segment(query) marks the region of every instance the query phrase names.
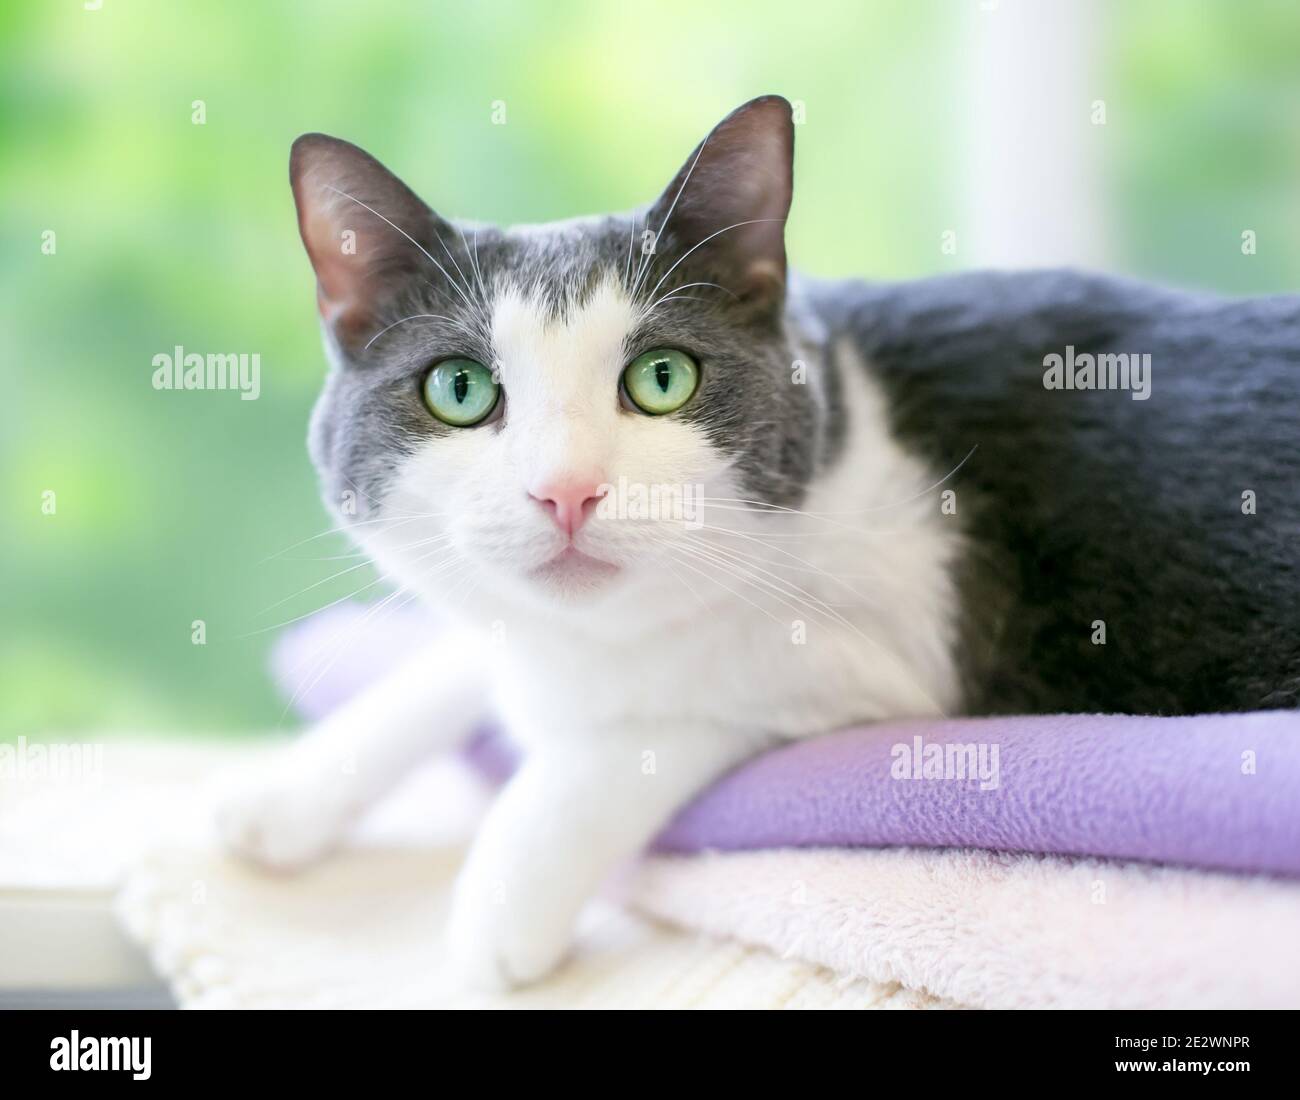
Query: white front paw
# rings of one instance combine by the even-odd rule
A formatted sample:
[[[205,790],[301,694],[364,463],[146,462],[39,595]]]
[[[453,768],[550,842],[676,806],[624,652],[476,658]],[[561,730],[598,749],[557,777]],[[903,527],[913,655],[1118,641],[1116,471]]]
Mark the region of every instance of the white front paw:
[[[282,871],[294,871],[314,863],[336,847],[351,819],[335,798],[324,795],[317,785],[300,778],[279,777],[241,784],[219,802],[216,812],[217,829],[224,843],[238,854],[263,866]]]
[[[530,905],[520,901],[508,901],[504,889],[489,886],[485,889],[464,881],[457,884],[447,935],[449,968],[454,982],[468,988],[486,992],[506,991],[537,981],[553,970],[568,950],[570,934],[569,922],[547,921],[545,904]]]

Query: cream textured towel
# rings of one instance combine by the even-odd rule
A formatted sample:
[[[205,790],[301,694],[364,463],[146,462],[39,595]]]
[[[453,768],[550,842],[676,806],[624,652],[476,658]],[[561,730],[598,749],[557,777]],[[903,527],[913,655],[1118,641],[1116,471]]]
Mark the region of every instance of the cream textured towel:
[[[574,958],[553,978],[513,995],[469,995],[445,983],[441,936],[450,885],[462,853],[454,848],[353,850],[293,879],[269,877],[213,854],[184,850],[155,855],[131,877],[117,904],[130,932],[150,947],[151,956],[186,1007],[345,1007],[626,1008],[929,1007],[937,1000],[891,983],[845,979],[824,968],[722,938],[676,931],[598,901],[584,919]]]
[[[112,894],[120,920],[185,1007],[407,1006],[542,1007],[930,1007],[940,1002],[896,984],[847,979],[818,966],[717,937],[676,930],[601,901],[587,913],[575,957],[557,977],[523,993],[499,997],[466,996],[442,981],[441,931],[452,879],[486,794],[460,766],[450,761],[429,766],[363,824],[354,847],[301,877],[271,877],[224,856],[209,828],[214,775],[253,762],[263,749],[249,743],[108,739],[93,775],[72,780],[0,785],[0,917],[7,934],[0,946],[0,987],[8,978],[26,990],[45,978],[62,987],[108,987],[115,981],[142,979],[118,955],[111,928],[99,929],[100,915]],[[78,904],[77,944],[62,943],[47,914]],[[97,931],[90,952],[84,932]]]

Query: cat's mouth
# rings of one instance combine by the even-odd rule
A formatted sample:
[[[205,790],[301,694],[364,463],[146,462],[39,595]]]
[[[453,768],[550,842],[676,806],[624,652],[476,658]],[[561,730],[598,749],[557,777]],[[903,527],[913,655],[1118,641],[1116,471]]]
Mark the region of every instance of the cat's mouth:
[[[590,586],[611,578],[620,571],[620,567],[610,562],[584,553],[570,544],[559,553],[530,572],[532,576],[543,583],[575,584]]]

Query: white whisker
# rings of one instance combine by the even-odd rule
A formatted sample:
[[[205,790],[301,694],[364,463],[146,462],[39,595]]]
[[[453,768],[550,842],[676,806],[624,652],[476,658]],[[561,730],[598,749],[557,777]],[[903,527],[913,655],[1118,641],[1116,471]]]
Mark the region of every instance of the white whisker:
[[[659,242],[681,196],[689,184],[695,168],[708,144],[711,133],[701,143],[681,185],[674,197],[660,227],[655,233],[652,251],[647,254],[639,268],[636,281],[633,286],[631,295],[634,302],[645,273],[649,271],[655,259]],[[657,292],[657,286],[651,297]]]
[[[326,188],[354,202],[379,218],[399,233],[418,249],[443,275],[464,300],[467,306],[472,310],[473,304],[446,270],[425,248],[408,233],[372,207],[351,195],[329,184],[324,184]]]
[[[652,298],[656,295],[666,279],[670,277],[673,271],[695,251],[723,233],[743,226],[768,222],[782,222],[786,219],[764,218],[760,219],[751,219],[732,224],[707,236],[680,256],[665,273],[650,292]]]
[[[419,319],[436,319],[446,321],[450,319],[442,315],[422,314],[415,314],[400,319],[385,327],[375,334],[364,346],[364,350],[368,350],[375,341],[392,329],[408,321]]]

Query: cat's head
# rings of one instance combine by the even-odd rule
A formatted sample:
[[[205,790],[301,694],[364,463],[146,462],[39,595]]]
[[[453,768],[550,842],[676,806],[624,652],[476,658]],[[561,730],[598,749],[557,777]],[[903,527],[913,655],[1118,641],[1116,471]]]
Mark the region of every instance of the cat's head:
[[[618,591],[650,589],[703,564],[698,541],[727,519],[726,500],[796,504],[811,471],[815,410],[806,385],[792,385],[792,352],[783,321],[786,275],[783,229],[791,198],[793,130],[789,103],[773,95],[750,101],[723,120],[697,148],[655,203],[633,213],[506,229],[444,220],[372,157],[349,143],[312,133],[292,147],[291,176],[301,234],[317,275],[319,307],[333,369],[313,417],[311,447],[328,503],[383,568],[409,587],[436,599],[473,579],[506,593],[556,606],[589,606]]]

